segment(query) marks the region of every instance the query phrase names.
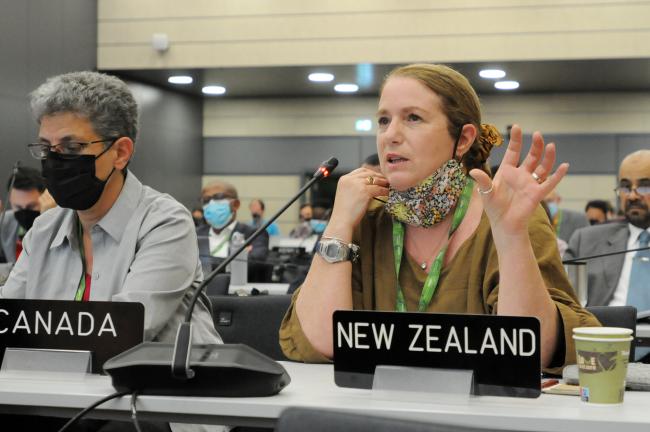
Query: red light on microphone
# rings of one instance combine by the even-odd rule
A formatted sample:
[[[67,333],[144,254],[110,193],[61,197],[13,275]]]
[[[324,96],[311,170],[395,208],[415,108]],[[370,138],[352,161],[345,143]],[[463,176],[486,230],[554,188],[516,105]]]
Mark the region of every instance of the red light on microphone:
[[[320,168],[319,166],[319,170],[323,175],[323,177],[325,177],[329,176],[329,170],[328,172],[327,168],[321,166]]]

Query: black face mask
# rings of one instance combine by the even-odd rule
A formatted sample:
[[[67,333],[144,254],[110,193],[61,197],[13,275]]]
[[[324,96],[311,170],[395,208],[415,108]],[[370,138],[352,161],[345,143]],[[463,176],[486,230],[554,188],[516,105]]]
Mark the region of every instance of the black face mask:
[[[71,160],[56,152],[49,152],[46,159],[42,160],[42,172],[48,190],[59,207],[77,210],[86,210],[96,204],[100,197],[108,180],[116,169],[113,169],[106,180],[102,181],[95,176],[95,160],[102,156],[112,146],[109,146],[97,156],[91,155],[81,155]]]
[[[17,221],[21,227],[27,231],[31,228],[33,224],[35,219],[40,215],[39,211],[28,209],[20,209],[14,211],[14,216]]]

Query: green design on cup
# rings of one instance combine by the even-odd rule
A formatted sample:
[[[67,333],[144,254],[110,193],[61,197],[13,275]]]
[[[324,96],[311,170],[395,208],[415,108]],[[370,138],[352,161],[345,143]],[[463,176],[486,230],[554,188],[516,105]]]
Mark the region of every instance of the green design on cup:
[[[580,393],[582,400],[589,403],[604,404],[614,404],[623,402],[625,387],[625,379],[629,357],[630,345],[632,339],[626,331],[616,335],[615,329],[604,337],[603,335],[587,334],[579,329],[573,335],[576,344],[577,362],[579,370]]]

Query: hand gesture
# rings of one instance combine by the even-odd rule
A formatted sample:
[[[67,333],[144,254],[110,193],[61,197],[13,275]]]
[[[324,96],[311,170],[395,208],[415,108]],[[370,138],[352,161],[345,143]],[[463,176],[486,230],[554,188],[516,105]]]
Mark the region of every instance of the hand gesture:
[[[484,207],[493,229],[505,234],[519,234],[527,231],[530,218],[542,199],[555,188],[567,172],[569,165],[563,162],[553,174],[552,170],[556,156],[555,145],[551,143],[545,146],[541,133],[537,132],[533,133],[532,144],[530,150],[524,161],[518,166],[522,145],[522,131],[518,125],[514,125],[511,131],[511,139],[502,162],[493,180],[486,173],[478,169],[473,169],[469,174],[477,183]]]
[[[384,196],[388,196],[388,181],[381,173],[365,168],[359,168],[339,178],[334,205],[328,228],[331,227],[342,236],[346,236],[351,235],[353,229],[362,219],[366,211],[371,200],[375,197]]]

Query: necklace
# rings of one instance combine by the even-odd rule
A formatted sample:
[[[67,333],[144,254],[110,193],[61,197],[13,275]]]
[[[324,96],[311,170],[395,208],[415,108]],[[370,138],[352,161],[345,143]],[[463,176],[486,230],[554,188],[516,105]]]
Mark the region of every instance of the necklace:
[[[416,243],[414,239],[409,242],[411,244],[413,249],[414,249],[418,256],[427,256],[427,257],[424,261],[418,262],[418,266],[423,270],[426,270],[429,265],[429,262],[434,255],[433,251],[429,254],[422,254],[420,249],[418,248]],[[438,250],[437,246],[434,250]]]

